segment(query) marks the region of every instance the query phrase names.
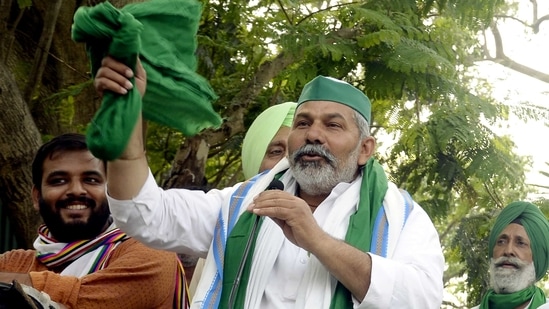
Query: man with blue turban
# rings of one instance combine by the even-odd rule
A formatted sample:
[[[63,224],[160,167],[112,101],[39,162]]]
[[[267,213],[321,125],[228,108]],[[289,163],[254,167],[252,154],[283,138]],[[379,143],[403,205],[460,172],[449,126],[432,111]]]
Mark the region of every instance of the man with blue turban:
[[[519,201],[510,204],[504,208],[497,218],[489,236],[490,280],[491,289],[483,296],[481,304],[475,308],[486,309],[492,308],[505,309],[526,308],[530,309],[537,308],[549,308],[546,304],[546,297],[542,289],[534,285],[544,277],[549,266],[549,224],[546,218],[535,204]]]

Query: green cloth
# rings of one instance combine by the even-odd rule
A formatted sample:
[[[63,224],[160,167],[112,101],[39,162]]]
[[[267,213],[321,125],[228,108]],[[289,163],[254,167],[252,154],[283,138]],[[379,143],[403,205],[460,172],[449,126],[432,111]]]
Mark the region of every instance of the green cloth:
[[[247,259],[242,272],[240,283],[237,290],[233,308],[229,308],[229,300],[232,287],[235,281],[239,266],[244,256],[245,246],[251,232],[253,222],[257,219],[254,214],[246,211],[242,213],[230,234],[227,240],[224,261],[224,268],[221,297],[218,309],[231,309],[244,308],[245,296],[251,270],[253,251],[254,253],[258,232],[251,243]],[[259,231],[264,220],[260,220],[257,227]]]
[[[368,97],[360,90],[346,82],[329,77],[318,76],[305,85],[298,100],[298,106],[307,101],[331,101],[351,107],[363,116],[370,125],[371,121],[371,103]]]
[[[242,150],[242,165],[245,178],[248,179],[258,174],[261,163],[264,157],[269,144],[282,126],[291,127],[295,110],[297,104],[292,101],[272,106],[263,111],[253,122],[247,131],[243,141]]]
[[[119,157],[126,147],[139,115],[142,111],[144,118],[177,129],[189,137],[208,127],[218,127],[221,123],[221,118],[213,109],[211,104],[217,97],[207,81],[195,72],[197,64],[195,53],[197,45],[196,35],[202,8],[198,1],[188,0],[153,0],[145,2],[127,5],[119,10],[114,7],[107,1],[92,7],[81,7],[76,11],[72,28],[72,37],[75,42],[86,42],[86,48],[91,64],[91,73],[95,76],[105,55],[110,55],[122,62],[135,71],[137,57],[139,57],[147,73],[147,90],[142,100],[135,86],[127,95],[120,95],[107,91],[104,95],[102,104],[87,129],[87,140],[90,151],[100,159],[113,160]],[[132,77],[131,82],[136,82]]]
[[[491,231],[489,238],[489,257],[493,257],[493,251],[498,237],[505,228],[514,220],[519,219],[527,234],[530,240],[530,243],[536,275],[536,280],[539,281],[545,274],[549,266],[549,223],[544,215],[537,206],[529,202],[517,201],[510,204],[504,208],[498,216]]]
[[[345,240],[349,244],[366,253],[370,250],[372,231],[379,210],[382,206],[383,200],[388,189],[388,181],[386,175],[381,166],[375,159],[371,158],[364,167],[363,177],[361,185],[361,190],[359,199],[358,210],[350,217],[349,224]],[[252,213],[244,212],[239,218],[227,240],[226,248],[222,295],[220,303],[220,308],[224,308],[228,302],[229,294],[233,281],[236,276],[239,263],[242,259],[246,242],[254,220]],[[241,282],[238,289],[234,308],[243,308],[247,285],[249,278],[253,251],[256,239],[254,239],[252,245],[249,256],[242,275]],[[332,301],[330,308],[334,309],[353,308],[351,294],[342,284],[338,282]]]
[[[369,252],[371,247],[372,232],[378,212],[382,206],[384,198],[388,189],[388,181],[385,172],[379,163],[371,157],[364,167],[363,177],[361,188],[358,211],[351,216],[345,240],[350,245],[364,252]],[[330,309],[334,309],[353,308],[352,296],[349,290],[338,281],[334,295],[331,304]]]
[[[542,305],[546,303],[546,298],[542,289],[541,289],[533,285],[532,286],[517,292],[510,294],[496,294],[493,290],[489,290],[483,298],[481,303],[478,309],[514,309],[518,306],[526,302],[533,300],[528,308],[531,309],[537,308]]]

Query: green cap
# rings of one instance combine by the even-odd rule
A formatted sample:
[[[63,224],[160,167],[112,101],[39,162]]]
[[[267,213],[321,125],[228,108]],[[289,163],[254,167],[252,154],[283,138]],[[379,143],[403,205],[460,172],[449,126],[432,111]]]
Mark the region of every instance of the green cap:
[[[346,82],[330,77],[318,76],[305,85],[298,100],[298,106],[307,101],[331,101],[351,107],[364,117],[369,124],[371,119],[371,104],[369,98],[360,90]]]

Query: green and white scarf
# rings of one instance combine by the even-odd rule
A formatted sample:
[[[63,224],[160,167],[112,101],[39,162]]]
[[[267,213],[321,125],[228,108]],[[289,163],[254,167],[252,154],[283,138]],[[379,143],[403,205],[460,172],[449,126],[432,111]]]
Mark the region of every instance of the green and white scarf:
[[[345,205],[345,210],[338,206],[338,210],[333,212],[333,216],[340,216],[340,220],[329,220],[332,227],[323,227],[327,232],[340,239],[344,239],[349,243],[365,252],[369,252],[372,238],[372,232],[378,212],[382,205],[388,186],[388,182],[384,172],[378,162],[371,159],[366,166],[362,181],[352,186],[335,202],[339,205]],[[278,227],[270,220],[265,220],[258,235],[257,248],[255,241],[252,246],[253,257],[244,269],[241,284],[237,295],[235,308],[250,308],[257,307],[262,296],[265,284],[283,239],[283,235],[279,233],[273,233]],[[227,254],[224,259],[223,282],[223,292],[218,307],[223,308],[228,302],[230,288],[236,274],[236,269],[242,256],[244,243],[239,235],[247,235],[253,216],[242,210],[238,222],[232,231],[227,242]],[[315,282],[321,278],[327,284],[325,290],[320,293],[323,297],[322,303],[327,306],[326,301],[331,304],[331,308],[353,308],[351,295],[343,285],[339,284],[335,287],[330,286],[331,277],[314,257],[311,257],[310,266],[305,275]],[[214,273],[211,269],[216,267],[214,259],[209,257],[206,263],[204,274],[199,284],[193,303],[193,308],[202,305],[202,301],[207,298],[206,293],[210,283],[209,279]],[[252,188],[243,202],[244,205],[265,188],[277,173],[288,168],[288,160],[283,160],[269,173],[257,181],[256,185]],[[317,293],[318,289],[312,289],[305,283],[298,293],[296,308],[311,306],[308,302],[315,299],[306,295],[312,293]],[[290,189],[294,180],[289,170],[281,179],[286,184],[286,188]],[[404,200],[398,190],[395,199],[403,205]],[[404,222],[394,225],[400,229]],[[399,216],[403,222],[406,216]],[[326,289],[331,291],[327,294],[323,293]],[[334,289],[333,298],[331,293]]]

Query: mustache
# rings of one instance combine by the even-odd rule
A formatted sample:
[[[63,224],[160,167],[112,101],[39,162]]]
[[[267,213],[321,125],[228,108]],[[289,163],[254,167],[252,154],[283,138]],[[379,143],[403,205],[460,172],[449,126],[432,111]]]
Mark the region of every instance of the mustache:
[[[321,145],[317,144],[306,144],[295,151],[292,155],[292,160],[297,163],[303,156],[308,155],[320,156],[330,165],[335,168],[336,162],[336,158],[331,152]]]
[[[496,267],[500,267],[504,265],[513,265],[516,269],[521,269],[529,264],[524,262],[518,258],[514,257],[501,257],[494,260],[494,264]]]
[[[94,200],[85,196],[80,196],[76,197],[69,197],[66,199],[57,201],[56,204],[56,208],[65,208],[69,205],[74,204],[82,204],[87,206],[88,207],[93,208],[97,205],[96,204]]]

